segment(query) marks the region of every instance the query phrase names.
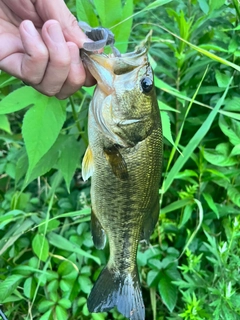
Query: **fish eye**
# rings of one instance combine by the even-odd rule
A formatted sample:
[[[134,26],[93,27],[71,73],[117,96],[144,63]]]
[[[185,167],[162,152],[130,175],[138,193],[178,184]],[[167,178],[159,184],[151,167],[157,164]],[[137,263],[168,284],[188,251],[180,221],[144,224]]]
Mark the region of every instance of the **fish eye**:
[[[147,77],[145,77],[141,79],[141,84],[142,92],[147,94],[148,93],[152,90],[153,86],[153,82],[151,78]]]

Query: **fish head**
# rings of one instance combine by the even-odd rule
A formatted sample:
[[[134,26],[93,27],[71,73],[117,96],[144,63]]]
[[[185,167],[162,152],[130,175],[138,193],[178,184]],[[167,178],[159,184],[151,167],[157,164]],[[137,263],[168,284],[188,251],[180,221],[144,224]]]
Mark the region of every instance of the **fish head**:
[[[124,144],[124,140],[129,142],[127,136],[133,136],[133,131],[135,131],[135,135],[140,136],[136,139],[143,139],[150,131],[156,109],[156,97],[153,76],[153,72],[148,60],[146,48],[141,48],[136,51],[118,56],[102,54],[95,54],[83,53],[83,60],[86,66],[97,81],[97,87],[94,98],[97,102],[93,111],[96,116],[98,122],[104,127],[105,131],[119,137],[123,140],[120,144]],[[115,139],[114,143],[120,143]]]

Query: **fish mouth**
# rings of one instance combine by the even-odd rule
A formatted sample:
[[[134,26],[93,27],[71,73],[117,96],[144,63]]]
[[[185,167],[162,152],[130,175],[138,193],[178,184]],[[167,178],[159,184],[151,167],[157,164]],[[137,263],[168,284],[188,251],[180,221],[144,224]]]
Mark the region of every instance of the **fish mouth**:
[[[125,74],[148,63],[146,54],[147,50],[145,47],[143,47],[133,52],[122,54],[121,56],[107,55],[103,53],[93,53],[82,50],[81,57],[85,66],[90,72],[96,80],[98,84],[102,90],[110,92],[113,87],[113,81],[115,76]]]

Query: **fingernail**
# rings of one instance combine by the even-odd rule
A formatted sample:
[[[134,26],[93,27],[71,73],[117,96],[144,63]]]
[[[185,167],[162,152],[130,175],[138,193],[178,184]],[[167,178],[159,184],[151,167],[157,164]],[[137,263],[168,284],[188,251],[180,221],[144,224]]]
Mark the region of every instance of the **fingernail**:
[[[36,37],[34,36],[38,35],[38,31],[35,28],[32,22],[27,20],[23,22],[23,26],[26,32],[30,34],[30,35]]]
[[[54,42],[61,42],[65,41],[64,39],[60,25],[57,23],[53,23],[47,28],[48,32],[48,33],[51,38]]]

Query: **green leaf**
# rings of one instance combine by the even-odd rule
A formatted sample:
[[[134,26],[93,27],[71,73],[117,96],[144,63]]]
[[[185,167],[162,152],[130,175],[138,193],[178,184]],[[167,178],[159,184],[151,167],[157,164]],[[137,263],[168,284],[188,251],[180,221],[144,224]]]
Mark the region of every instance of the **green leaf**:
[[[147,275],[147,285],[150,287],[155,287],[157,284],[159,280],[159,270],[150,270]]]
[[[69,309],[71,306],[71,301],[68,299],[62,299],[58,301],[58,304],[65,309]]]
[[[0,303],[3,303],[6,298],[9,297],[18,286],[24,277],[21,275],[9,275],[4,281],[0,282]]]
[[[67,140],[69,136],[60,134],[55,142],[52,146],[47,152],[39,161],[33,169],[28,179],[26,177],[24,182],[23,189],[32,181],[38,177],[43,175],[49,171],[54,167],[57,162],[62,150],[66,140]],[[19,159],[17,163],[16,172],[16,182],[18,182],[26,172],[27,170],[28,161],[26,152],[23,152],[22,156]]]
[[[84,293],[89,294],[92,288],[92,284],[90,278],[86,276],[80,275],[78,279],[79,284],[81,289]]]
[[[94,12],[94,8],[91,1],[80,0],[76,0],[76,4],[77,16],[79,21],[83,21],[87,23],[92,27],[96,27],[99,26],[98,18],[97,17]]]
[[[52,232],[48,234],[48,236],[49,242],[54,246],[63,250],[65,250],[69,252],[74,252],[79,254],[84,257],[92,259],[98,264],[100,265],[101,263],[99,258],[97,257],[95,257],[89,253],[81,249],[77,246],[68,240],[62,237],[62,236]]]
[[[120,27],[116,28],[112,28],[114,33],[116,32],[116,37],[115,37],[118,49],[123,53],[126,52],[128,45],[128,40],[130,36],[132,27],[133,19],[132,15],[133,13],[133,0],[126,0],[126,1],[122,10],[122,18],[119,20],[125,20],[123,24]]]
[[[222,104],[228,91],[229,86],[231,82],[229,82],[228,86],[225,91],[223,95],[218,101],[217,105],[216,105],[202,125],[195,134],[184,149],[182,153],[182,155],[180,155],[176,161],[168,174],[166,179],[163,183],[163,192],[166,192],[172,183],[178,173],[189,158],[193,152],[197,147],[209,130]]]
[[[52,319],[52,309],[48,310],[45,314],[41,316],[39,320],[48,320]]]
[[[160,111],[170,111],[178,113],[180,113],[180,111],[171,107],[159,100],[158,99],[158,104]]]
[[[223,133],[227,136],[228,136],[230,141],[234,146],[240,144],[240,121],[235,120],[230,118],[225,117],[222,115],[220,115],[219,120],[219,125]]]
[[[16,222],[12,227],[0,240],[0,256],[10,247],[11,247],[13,243],[15,243],[16,240],[21,237],[23,233],[30,228],[33,224],[34,223],[32,219],[25,219],[25,220],[21,222],[21,220]],[[13,232],[10,231],[14,230],[13,231]]]
[[[231,152],[230,157],[237,156],[235,155],[240,155],[240,144],[239,144],[235,146],[234,147]]]
[[[26,86],[15,90],[0,101],[0,114],[6,114],[21,110],[22,109],[35,104],[42,95],[31,87]]]
[[[229,111],[239,112],[240,110],[240,97],[236,96],[232,97],[230,99],[226,99],[226,101],[225,105],[223,109]]]
[[[170,279],[164,271],[160,271],[160,279],[158,285],[158,289],[163,302],[167,307],[170,312],[172,312],[176,304],[177,300],[178,288],[173,284],[172,283],[172,279]]]
[[[54,306],[54,302],[52,301],[48,301],[44,300],[40,302],[38,306],[38,310],[42,313],[46,312],[48,310],[52,307]]]
[[[212,11],[216,10],[220,8],[225,4],[225,0],[216,0],[218,1],[214,0],[209,0],[210,11]]]
[[[209,12],[209,6],[206,0],[198,0],[199,6],[202,11],[206,14]]]
[[[145,7],[143,11],[151,10],[163,5],[164,5],[172,1],[173,0],[157,0],[151,3],[146,7]]]
[[[121,0],[114,0],[110,1],[106,0],[93,0],[94,3],[97,11],[99,15],[101,23],[101,25],[108,28],[111,27],[122,19],[122,4]]]
[[[227,190],[227,194],[229,198],[230,198],[233,203],[239,207],[240,207],[240,188],[236,188],[232,186],[230,186]]]
[[[24,283],[23,288],[24,293],[27,298],[32,299],[34,297],[35,291],[37,286],[34,278],[32,277],[28,278],[27,278]]]
[[[65,102],[61,102],[54,97],[48,97],[41,95],[36,102],[34,107],[33,107],[26,113],[23,121],[23,125],[22,132],[24,139],[29,162],[29,166],[27,174],[27,178],[29,178],[34,168],[38,162],[43,156],[49,150],[56,140],[58,136],[66,117],[65,106]]]
[[[67,311],[62,307],[58,305],[57,305],[55,310],[56,314],[56,319],[61,320],[67,320],[69,319]]]
[[[216,70],[215,73],[217,83],[219,87],[226,88],[229,82],[230,78],[230,76],[224,73],[222,73],[218,70]]]
[[[161,214],[165,214],[169,212],[171,212],[186,206],[187,205],[192,204],[192,200],[191,198],[187,198],[185,199],[178,200],[174,202],[173,202],[165,207],[161,209]]]
[[[69,135],[62,146],[62,148],[57,167],[58,167],[60,171],[61,171],[67,186],[68,192],[70,192],[70,189],[69,189],[72,178],[76,169],[79,165],[80,163],[80,159],[83,155],[85,151],[85,144],[82,138],[79,142],[76,140],[75,136],[73,136]]]
[[[212,194],[207,193],[203,193],[203,196],[209,207],[209,208],[213,210],[213,211],[216,215],[219,220],[219,212],[217,207],[211,195]]]
[[[11,131],[10,124],[6,115],[0,115],[0,130],[2,130],[6,132],[11,134],[12,133]]]
[[[193,210],[193,209],[192,205],[188,205],[184,208],[183,215],[181,218],[181,220],[178,227],[181,228],[186,224],[191,217]]]
[[[47,260],[49,253],[49,245],[47,240],[43,234],[41,234],[37,233],[33,239],[32,243],[32,247],[34,252],[40,260],[45,262]]]
[[[199,230],[202,224],[203,218],[203,209],[202,204],[199,200],[195,199],[194,200],[198,208],[198,214],[199,218],[198,219],[198,223],[196,228],[192,233],[186,243],[178,259],[180,259],[191,243]]]
[[[211,164],[223,167],[227,166],[231,166],[237,163],[238,163],[237,159],[233,157],[230,157],[231,149],[231,147],[229,143],[219,143],[221,144],[217,145],[216,149],[204,149],[204,158]]]
[[[167,112],[161,112],[161,118],[163,130],[163,136],[174,146],[175,144],[172,137],[171,128],[171,124],[170,119]]]

